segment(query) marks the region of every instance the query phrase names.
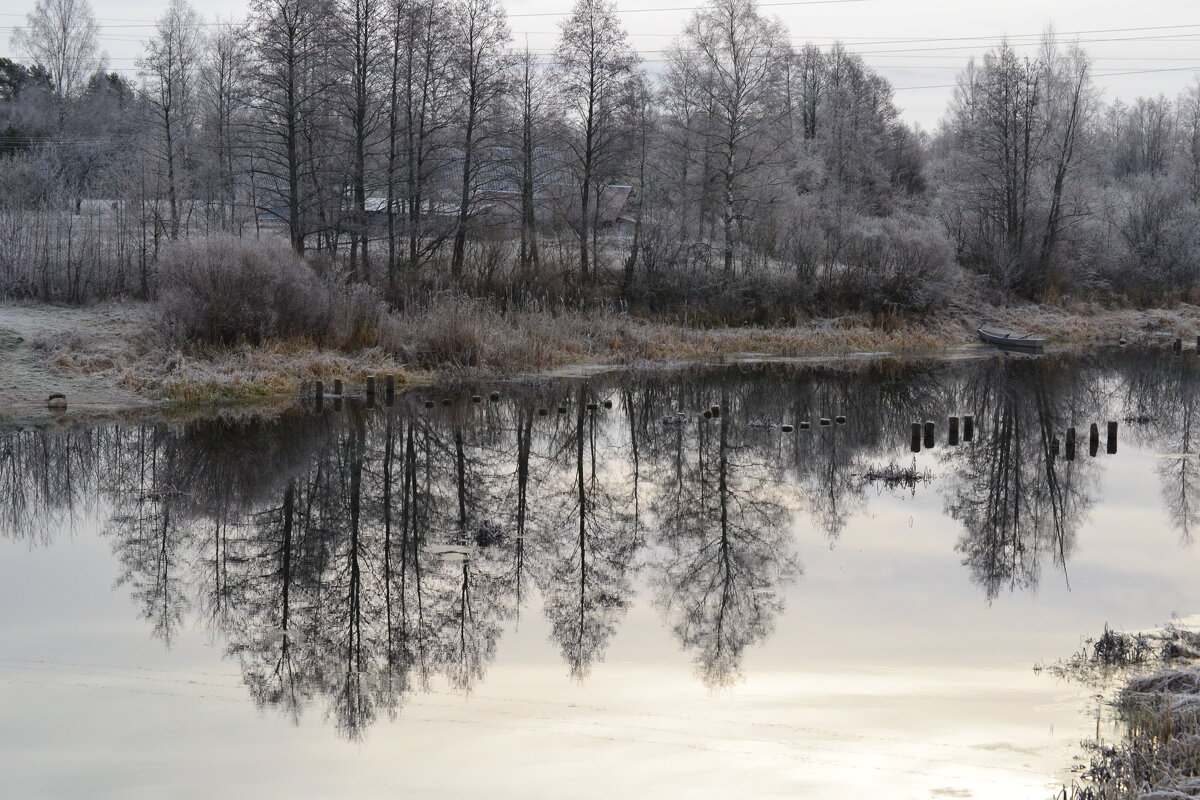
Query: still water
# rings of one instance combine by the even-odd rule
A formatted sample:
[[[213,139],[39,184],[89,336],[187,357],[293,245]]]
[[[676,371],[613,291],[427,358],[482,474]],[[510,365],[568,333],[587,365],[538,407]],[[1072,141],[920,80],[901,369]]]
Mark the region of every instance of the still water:
[[[5,433],[0,448],[0,797],[179,798],[1046,797],[1071,776],[1083,737],[1119,735],[1089,689],[1033,669],[1066,657],[1105,626],[1142,629],[1200,612],[1200,559],[1191,538],[1200,522],[1200,359],[1189,354],[1115,352],[1087,357],[984,356],[954,361],[744,365],[513,385],[418,389],[380,407],[301,408],[271,419],[125,422]],[[935,447],[911,453],[910,423],[936,420]],[[974,414],[973,440],[949,445],[947,418]],[[1069,426],[1081,431],[1075,460],[1054,451]],[[1105,422],[1120,422],[1118,453],[1105,453]],[[1090,456],[1087,430],[1100,424],[1100,451]]]

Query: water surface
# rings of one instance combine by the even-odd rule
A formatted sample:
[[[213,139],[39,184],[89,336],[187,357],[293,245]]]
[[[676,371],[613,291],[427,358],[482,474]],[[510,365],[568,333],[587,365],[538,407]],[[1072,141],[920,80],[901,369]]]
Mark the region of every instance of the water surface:
[[[1200,408],[1200,360],[1190,354],[1114,352],[1087,357],[991,356],[971,361],[796,365],[761,364],[513,385],[421,389],[386,403],[299,408],[276,418],[113,424],[11,432],[0,442],[0,781],[9,797],[808,797],[1045,797],[1070,776],[1082,737],[1116,735],[1089,690],[1032,669],[1071,654],[1084,634],[1152,626],[1197,612],[1195,528],[1200,518],[1200,465],[1192,426]],[[947,417],[974,414],[973,441],[948,444]],[[910,423],[936,421],[935,447],[911,453]],[[1118,453],[1105,453],[1105,422],[1120,421]],[[1061,449],[1070,426],[1080,431],[1074,460]],[[886,468],[906,470],[913,481],[881,481]],[[1102,431],[1096,456],[1087,447],[1092,422]]]

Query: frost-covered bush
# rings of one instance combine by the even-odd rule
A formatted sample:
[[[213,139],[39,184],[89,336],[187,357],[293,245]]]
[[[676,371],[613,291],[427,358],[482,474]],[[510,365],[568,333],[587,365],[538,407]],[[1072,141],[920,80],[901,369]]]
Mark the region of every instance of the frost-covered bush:
[[[837,289],[843,296],[860,298],[860,303],[875,311],[906,310],[925,310],[942,304],[948,299],[958,280],[958,269],[954,262],[952,246],[941,228],[932,218],[903,213],[890,217],[862,217],[848,230],[842,232],[842,244],[839,259],[843,267],[840,273],[842,279]]]
[[[260,343],[268,339],[296,338],[335,347],[374,345],[383,308],[375,292],[366,286],[339,287],[323,279],[281,241],[216,236],[175,243],[162,254],[157,271],[157,302],[165,328],[183,340],[223,345]]]

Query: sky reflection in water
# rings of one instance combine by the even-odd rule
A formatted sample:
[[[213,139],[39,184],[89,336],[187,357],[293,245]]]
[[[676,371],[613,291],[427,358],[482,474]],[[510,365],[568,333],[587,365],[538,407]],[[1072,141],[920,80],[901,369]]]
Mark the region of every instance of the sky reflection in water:
[[[988,358],[976,361],[807,367],[764,365],[504,387],[500,403],[469,401],[477,387],[414,391],[389,407],[300,410],[269,421],[118,425],[14,433],[0,440],[0,711],[0,772],[17,797],[397,796],[490,797],[737,796],[1042,797],[1066,777],[1079,739],[1097,729],[1089,693],[1030,668],[1069,655],[1083,635],[1113,627],[1149,627],[1196,611],[1194,534],[1200,510],[1194,419],[1200,406],[1200,358],[1152,353],[1114,353],[1092,358]],[[1088,424],[1122,420],[1118,455],[1087,455]],[[893,462],[933,479],[891,489],[863,475]],[[938,446],[914,456],[909,450],[910,422],[937,420]],[[948,447],[946,417],[974,413],[976,440]],[[1077,460],[1054,455],[1053,442],[1072,424],[1081,430]],[[842,414],[848,423],[821,428],[817,420]],[[708,421],[697,412],[716,403],[723,413]],[[814,430],[781,431],[807,420]]]

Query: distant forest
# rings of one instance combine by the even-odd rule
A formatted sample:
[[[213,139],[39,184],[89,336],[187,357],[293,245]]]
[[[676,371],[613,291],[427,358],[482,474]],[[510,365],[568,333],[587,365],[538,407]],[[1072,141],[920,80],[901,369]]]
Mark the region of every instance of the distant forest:
[[[208,21],[185,0],[173,0],[145,41],[135,81],[105,68],[88,0],[41,0],[11,42],[22,60],[0,59],[0,295],[72,302],[155,295],[162,252],[196,236],[276,237],[332,281],[369,285],[395,306],[442,290],[492,296],[511,302],[615,302],[655,310],[743,304],[888,313],[944,307],[963,289],[994,302],[1082,298],[1141,303],[1200,298],[1200,82],[1181,96],[1109,102],[1095,88],[1087,52],[1048,33],[1035,56],[1004,42],[965,66],[939,128],[926,134],[903,122],[890,83],[844,47],[792,46],[793,34],[751,0],[713,0],[692,13],[659,60],[643,63],[609,0],[578,0],[563,20],[552,52],[534,52],[514,40],[500,0],[252,0],[244,23]]]

